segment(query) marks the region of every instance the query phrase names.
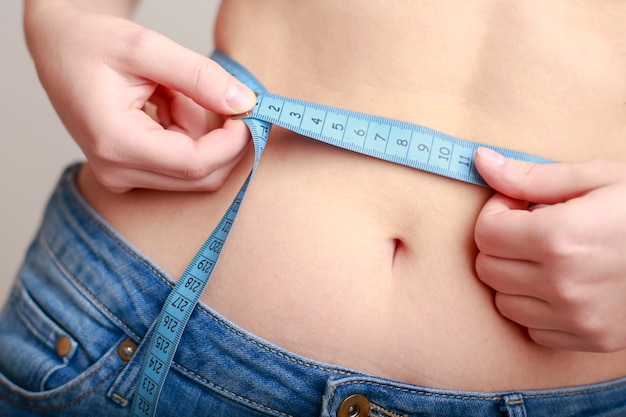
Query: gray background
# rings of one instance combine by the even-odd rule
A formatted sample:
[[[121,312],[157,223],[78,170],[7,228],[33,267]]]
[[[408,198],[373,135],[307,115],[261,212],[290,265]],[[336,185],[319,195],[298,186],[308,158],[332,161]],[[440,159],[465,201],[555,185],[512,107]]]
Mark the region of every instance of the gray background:
[[[35,232],[41,217],[44,205],[63,167],[69,163],[83,158],[79,149],[73,142],[56,116],[39,82],[26,47],[22,31],[22,2],[15,0],[0,1],[0,116],[0,199],[1,203],[0,230],[0,304],[3,304],[27,247]],[[140,3],[135,19],[139,23],[163,33],[183,45],[204,54],[212,50],[212,31],[215,12],[219,2],[215,0],[187,0],[183,2],[174,2],[170,0],[146,0]]]

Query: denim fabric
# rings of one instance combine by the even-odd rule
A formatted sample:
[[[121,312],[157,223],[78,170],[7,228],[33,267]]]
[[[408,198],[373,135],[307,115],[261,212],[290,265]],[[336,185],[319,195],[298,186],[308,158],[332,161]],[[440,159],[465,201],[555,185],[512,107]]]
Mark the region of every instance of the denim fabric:
[[[130,414],[130,405],[145,347],[144,341],[174,282],[155,265],[135,250],[94,212],[80,196],[74,184],[77,165],[66,170],[48,205],[42,226],[28,252],[11,294],[0,316],[0,416],[122,416]],[[337,416],[435,416],[626,416],[626,378],[589,386],[543,391],[497,393],[478,393],[449,391],[403,384],[366,375],[356,371],[317,362],[292,354],[245,331],[204,305],[200,305],[195,311],[183,336],[159,403],[158,416]],[[354,399],[365,400],[360,409],[345,404]],[[133,341],[139,346],[135,351],[120,351],[120,346],[133,346]]]

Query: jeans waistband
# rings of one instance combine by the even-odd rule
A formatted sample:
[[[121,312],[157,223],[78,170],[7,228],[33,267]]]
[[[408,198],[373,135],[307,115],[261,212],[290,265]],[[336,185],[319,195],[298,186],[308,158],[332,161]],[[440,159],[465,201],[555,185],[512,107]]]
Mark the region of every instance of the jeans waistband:
[[[540,412],[536,415],[580,415],[581,402],[591,412],[601,403],[606,410],[621,408],[622,413],[626,412],[626,379],[580,387],[549,390],[502,393],[475,393],[433,389],[400,383],[371,376],[352,370],[303,358],[261,339],[230,322],[206,305],[200,304],[193,313],[175,356],[173,370],[207,389],[236,400],[269,415],[321,415],[336,415],[338,409],[346,406],[346,402],[367,398],[371,415],[467,415],[467,406],[478,415],[515,415],[521,405],[529,416],[534,407]],[[160,268],[140,253],[99,216],[81,196],[75,184],[75,177],[80,165],[73,165],[65,171],[48,205],[40,235],[60,267],[76,289],[133,340],[140,343],[149,331],[174,283]],[[576,414],[565,413],[573,404],[577,407]],[[129,382],[128,391],[135,385]],[[549,408],[558,411],[551,414]],[[590,413],[581,415],[604,415]],[[578,401],[584,395],[586,400]]]

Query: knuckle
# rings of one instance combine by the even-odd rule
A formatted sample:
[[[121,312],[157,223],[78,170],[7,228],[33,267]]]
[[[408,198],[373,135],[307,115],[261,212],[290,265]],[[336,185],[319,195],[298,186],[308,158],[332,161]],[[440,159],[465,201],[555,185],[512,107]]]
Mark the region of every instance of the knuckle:
[[[200,181],[204,179],[210,175],[211,171],[210,167],[208,167],[198,162],[189,162],[185,168],[181,173],[181,177],[188,181]]]
[[[120,44],[119,47],[125,49],[125,53],[119,55],[118,58],[123,60],[127,60],[127,62],[134,62],[136,58],[142,54],[142,51],[154,49],[157,45],[155,45],[157,41],[157,36],[155,32],[149,29],[142,27],[132,27],[127,33],[127,37],[124,43]]]
[[[226,181],[227,177],[227,175],[222,174],[219,174],[212,176],[211,179],[206,186],[208,191],[216,191],[222,188],[224,185]]]
[[[545,284],[549,287],[551,302],[560,309],[571,311],[570,320],[574,323],[576,322],[585,323],[588,318],[584,314],[589,302],[588,297],[589,292],[585,287],[578,284],[572,275],[561,273],[553,273]]]
[[[202,190],[210,192],[217,191],[223,187],[227,179],[227,175],[220,173],[216,173],[206,178],[208,179],[202,185]]]
[[[602,315],[592,309],[583,307],[578,309],[574,313],[570,315],[570,321],[569,325],[572,333],[576,334],[579,339],[583,342],[584,350],[602,353],[614,352],[623,348],[616,334],[612,330],[610,326],[610,320],[606,320]]]
[[[573,308],[569,315],[568,326],[576,333],[587,338],[594,336],[598,329],[598,322],[591,312],[587,311],[583,312],[583,308],[577,309]]]
[[[225,170],[219,170],[214,172],[213,172],[198,183],[197,187],[196,187],[198,191],[212,192],[217,191],[223,187],[227,180],[228,176],[228,172]]]
[[[620,348],[618,344],[614,342],[611,338],[596,338],[598,337],[592,339],[591,343],[590,348],[593,352],[604,353],[609,353],[614,352],[620,350]]]
[[[186,167],[181,173],[181,177],[188,182],[193,183],[190,187],[200,191],[215,191],[220,189],[226,182],[231,170],[228,166],[223,166],[219,163],[208,163],[201,158],[196,158],[192,161],[188,162]]]
[[[97,181],[101,184],[107,189],[113,192],[118,193],[125,192],[130,188],[125,182],[123,177],[119,175],[117,171],[112,169],[93,169]]]
[[[544,230],[540,234],[540,239],[539,241],[540,249],[543,254],[545,259],[551,261],[551,263],[559,262],[563,262],[569,259],[574,259],[580,255],[580,246],[576,237],[575,227],[565,222],[565,224],[562,219],[553,221],[546,223]]]
[[[587,341],[587,349],[594,352],[603,353],[608,353],[616,351],[622,348],[617,338],[613,336],[609,330],[602,327],[595,326],[590,328],[584,328],[580,336]]]

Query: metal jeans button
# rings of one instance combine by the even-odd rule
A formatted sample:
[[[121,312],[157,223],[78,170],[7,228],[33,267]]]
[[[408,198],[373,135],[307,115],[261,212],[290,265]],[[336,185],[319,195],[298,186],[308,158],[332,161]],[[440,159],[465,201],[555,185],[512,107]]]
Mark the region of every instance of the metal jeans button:
[[[355,394],[346,398],[341,404],[338,409],[337,413],[337,417],[365,417],[369,415],[370,409],[370,403],[367,397],[363,395],[359,394]]]

